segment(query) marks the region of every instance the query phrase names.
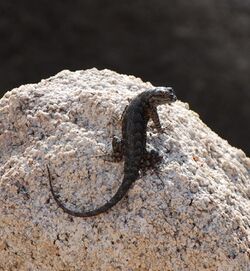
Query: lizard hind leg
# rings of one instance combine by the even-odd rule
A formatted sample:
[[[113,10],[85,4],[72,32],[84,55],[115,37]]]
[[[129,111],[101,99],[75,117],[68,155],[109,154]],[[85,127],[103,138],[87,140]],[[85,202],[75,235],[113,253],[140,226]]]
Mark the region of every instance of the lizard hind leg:
[[[143,158],[141,162],[141,169],[142,175],[145,175],[146,170],[151,169],[156,169],[157,167],[156,165],[160,162],[161,162],[163,158],[159,154],[156,150],[152,149],[150,150],[146,150],[146,151],[143,156]]]
[[[124,147],[123,140],[119,138],[116,136],[114,136],[112,140],[112,151],[113,152],[109,153],[105,151],[101,151],[103,152],[103,154],[91,156],[94,157],[99,157],[103,159],[104,161],[111,162],[119,162],[122,160],[124,153]]]
[[[112,152],[111,157],[112,157],[114,162],[120,162],[122,160],[124,153],[124,144],[123,139],[121,139],[116,136],[114,136],[112,142]]]
[[[150,151],[146,150],[145,154],[144,154],[141,166],[141,170],[140,170],[143,177],[146,173],[146,170],[150,169],[151,170],[152,170],[161,182],[161,183],[164,188],[164,182],[161,178],[158,171],[159,169],[159,163],[162,161],[163,157],[159,155],[159,154],[156,150],[152,149]]]

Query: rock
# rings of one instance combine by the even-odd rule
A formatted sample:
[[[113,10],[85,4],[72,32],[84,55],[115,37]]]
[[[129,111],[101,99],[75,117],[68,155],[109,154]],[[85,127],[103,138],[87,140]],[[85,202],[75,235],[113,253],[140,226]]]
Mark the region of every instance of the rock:
[[[0,214],[0,269],[5,270],[181,270],[240,270],[250,270],[250,161],[241,150],[232,147],[206,126],[193,111],[189,110],[188,105],[178,101],[171,105],[159,107],[159,115],[167,133],[159,135],[152,128],[148,128],[148,144],[159,150],[164,159],[156,173],[153,169],[137,180],[127,196],[108,212],[95,217],[81,218],[72,217],[65,213],[56,205],[49,190],[46,165],[50,167],[57,191],[67,206],[72,209],[95,208],[109,199],[119,186],[123,175],[123,163],[113,163],[104,161],[101,155],[112,150],[110,145],[113,134],[119,136],[121,132],[119,119],[130,98],[153,86],[132,76],[123,75],[107,70],[92,69],[78,72],[62,71],[55,76],[35,84],[24,85],[7,93],[0,101]]]

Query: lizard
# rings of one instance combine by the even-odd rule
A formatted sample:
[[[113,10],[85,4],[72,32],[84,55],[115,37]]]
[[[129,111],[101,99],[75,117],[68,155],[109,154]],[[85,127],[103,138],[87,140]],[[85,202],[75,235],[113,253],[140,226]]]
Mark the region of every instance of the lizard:
[[[124,156],[124,174],[122,182],[117,191],[105,204],[92,210],[84,211],[74,211],[67,208],[59,199],[55,192],[53,187],[51,174],[48,165],[47,167],[49,183],[51,192],[54,199],[58,205],[65,212],[73,216],[80,217],[88,217],[97,215],[101,213],[105,212],[118,203],[127,193],[132,184],[139,178],[139,173],[145,166],[146,161],[151,165],[159,161],[160,156],[157,151],[153,150],[149,151],[146,148],[146,132],[149,119],[152,119],[155,127],[159,133],[163,133],[157,110],[157,105],[169,104],[177,100],[174,90],[170,87],[156,87],[152,89],[144,91],[133,98],[127,107],[126,107],[122,116],[122,138],[114,137],[112,143],[112,155],[115,161],[120,161]]]

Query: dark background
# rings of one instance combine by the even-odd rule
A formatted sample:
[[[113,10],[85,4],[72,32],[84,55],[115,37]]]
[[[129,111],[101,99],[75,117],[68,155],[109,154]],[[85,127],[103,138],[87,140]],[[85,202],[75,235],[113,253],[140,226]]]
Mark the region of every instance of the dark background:
[[[204,122],[233,145],[241,148],[250,155],[250,41],[250,0],[177,0],[173,1],[161,0],[128,0],[124,1],[92,0],[61,1],[44,0],[40,1],[28,0],[17,1],[1,0],[0,5],[0,89],[1,95],[6,91],[25,83],[37,82],[44,78],[51,76],[63,69],[77,70],[95,67],[112,69],[120,73],[132,74],[156,85],[168,85],[174,87],[180,100],[189,102],[192,109],[199,113]]]

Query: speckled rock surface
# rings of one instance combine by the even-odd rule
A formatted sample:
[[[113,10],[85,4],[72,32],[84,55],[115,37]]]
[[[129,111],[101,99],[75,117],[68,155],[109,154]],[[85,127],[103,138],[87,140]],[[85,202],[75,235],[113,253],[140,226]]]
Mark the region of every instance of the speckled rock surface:
[[[37,84],[26,85],[7,93],[0,101],[0,270],[153,270],[164,270],[185,271],[192,270],[246,271],[250,269],[250,161],[241,150],[232,147],[207,127],[193,111],[189,110],[188,105],[178,101],[171,105],[159,107],[159,115],[167,133],[159,135],[149,127],[148,132],[148,144],[159,150],[164,159],[160,166],[159,172],[160,180],[153,171],[149,171],[137,181],[126,197],[108,212],[92,218],[76,218],[68,215],[58,208],[49,191],[46,164],[50,166],[53,176],[57,177],[54,181],[56,189],[69,208],[80,210],[83,207],[94,208],[108,200],[117,189],[122,179],[123,163],[113,163],[105,161],[97,156],[110,151],[112,135],[120,135],[120,116],[129,99],[144,90],[152,87],[150,83],[144,83],[139,79],[132,76],[121,75],[111,71],[93,69],[74,72],[64,71]]]

